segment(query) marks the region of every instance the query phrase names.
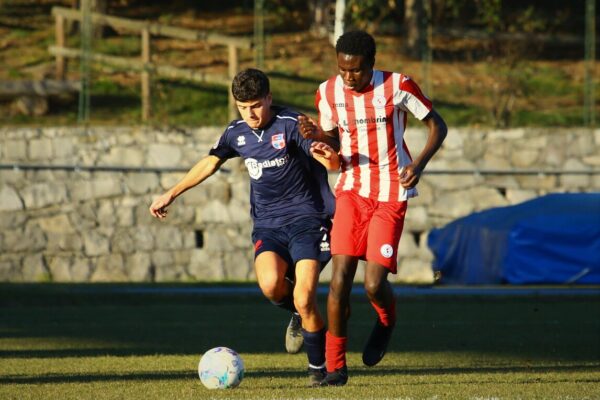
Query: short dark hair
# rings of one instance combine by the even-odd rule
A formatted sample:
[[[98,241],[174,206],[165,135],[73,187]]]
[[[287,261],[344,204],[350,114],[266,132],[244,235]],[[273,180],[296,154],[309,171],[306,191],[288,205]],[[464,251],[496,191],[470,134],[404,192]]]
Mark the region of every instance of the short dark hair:
[[[336,43],[336,53],[341,53],[358,56],[363,56],[366,61],[369,61],[371,66],[373,66],[375,62],[376,47],[374,38],[366,32],[361,30],[357,30],[353,31],[350,31],[343,34],[339,37]]]
[[[233,79],[231,90],[235,100],[244,102],[261,99],[267,96],[270,92],[270,83],[268,78],[265,73],[257,69],[248,68],[239,72]]]

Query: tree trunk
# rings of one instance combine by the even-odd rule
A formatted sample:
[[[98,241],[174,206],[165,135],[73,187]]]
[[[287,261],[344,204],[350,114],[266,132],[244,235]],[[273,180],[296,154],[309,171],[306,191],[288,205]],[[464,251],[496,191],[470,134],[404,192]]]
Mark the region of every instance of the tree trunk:
[[[331,0],[311,0],[309,3],[309,9],[312,15],[313,15],[313,19],[310,30],[316,35],[320,37],[324,37],[327,35],[330,24]]]
[[[404,20],[406,43],[404,47],[404,51],[407,56],[417,59],[421,57],[421,49],[422,45],[426,39],[425,36],[425,31],[422,26],[425,16],[425,12],[423,0],[405,0],[405,15]]]

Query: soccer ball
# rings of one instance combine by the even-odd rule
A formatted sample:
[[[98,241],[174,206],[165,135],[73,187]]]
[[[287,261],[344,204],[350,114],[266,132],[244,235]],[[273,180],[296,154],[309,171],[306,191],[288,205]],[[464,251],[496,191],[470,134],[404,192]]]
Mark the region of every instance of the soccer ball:
[[[224,389],[237,387],[243,379],[245,370],[243,361],[239,355],[232,349],[225,347],[217,347],[207,351],[201,358],[198,367],[199,378],[204,386],[209,389]]]

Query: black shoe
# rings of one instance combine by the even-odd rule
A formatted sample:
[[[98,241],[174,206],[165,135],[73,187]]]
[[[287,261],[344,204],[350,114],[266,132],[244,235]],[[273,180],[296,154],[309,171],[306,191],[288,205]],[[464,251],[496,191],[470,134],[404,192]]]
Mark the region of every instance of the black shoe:
[[[309,387],[318,387],[326,376],[327,372],[325,368],[313,368],[309,367],[308,369],[309,383]]]
[[[320,386],[342,386],[346,384],[348,380],[347,366],[343,367],[332,372],[328,372],[324,379],[320,382]]]
[[[380,322],[378,318],[375,324],[364,349],[362,358],[363,362],[366,366],[373,366],[380,362],[384,356],[388,346],[394,327],[392,326],[385,327]]]
[[[286,351],[291,354],[297,354],[301,349],[304,341],[301,330],[302,326],[300,314],[293,313],[292,317],[286,330],[285,345]]]

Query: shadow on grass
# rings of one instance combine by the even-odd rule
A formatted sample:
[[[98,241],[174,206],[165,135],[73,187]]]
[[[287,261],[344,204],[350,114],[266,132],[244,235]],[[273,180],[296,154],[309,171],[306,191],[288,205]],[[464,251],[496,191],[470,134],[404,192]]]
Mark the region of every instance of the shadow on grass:
[[[24,359],[33,358],[41,358],[45,359],[52,358],[91,357],[114,356],[121,357],[155,355],[157,354],[157,348],[140,348],[130,349],[108,348],[89,348],[87,349],[67,349],[11,350],[0,350],[0,358],[20,358]],[[169,356],[178,353],[168,352]]]
[[[0,384],[49,384],[72,383],[83,383],[117,381],[139,381],[172,380],[189,379],[195,377],[194,373],[187,370],[183,371],[143,372],[134,373],[112,374],[75,374],[71,373],[65,374],[53,374],[33,376],[0,376]]]
[[[557,372],[596,371],[600,364],[593,365],[587,364],[570,364],[572,365],[520,366],[488,366],[466,367],[434,368],[407,368],[403,367],[395,368],[377,368],[368,370],[364,369],[354,371],[350,371],[350,375],[361,376],[401,375],[419,376],[424,375],[428,376],[437,375],[477,374],[520,373],[548,373]]]
[[[262,295],[232,293],[216,295],[200,294],[117,293],[102,285],[5,285],[0,285],[0,358],[39,358],[148,355],[153,354],[201,354],[209,348],[226,345],[242,353],[284,353],[284,334],[290,313],[272,306]],[[426,297],[400,298],[398,305],[398,323],[389,348],[390,352],[446,353],[453,352],[509,357],[535,364],[563,361],[576,364],[600,361],[600,320],[589,317],[600,312],[600,296],[585,295],[574,298],[554,298],[549,295],[493,298],[458,296],[445,298]],[[375,315],[365,296],[353,296],[349,332],[348,351],[360,353],[371,328]],[[318,300],[323,312],[326,296],[320,295]]]
[[[583,372],[594,371],[598,369],[598,365],[573,365],[567,366],[555,365],[557,366],[529,367],[516,367],[512,366],[464,368],[421,368],[417,369],[395,368],[377,368],[368,370],[360,369],[350,371],[350,377],[373,376],[377,377],[386,376],[426,376],[429,378],[421,384],[435,384],[434,377],[442,375],[466,375],[473,374],[479,377],[484,374],[529,373]],[[115,374],[117,373],[99,374],[52,374],[32,376],[14,375],[0,376],[0,384],[46,384],[108,382],[143,381],[186,380],[196,378],[195,372],[186,370],[170,371],[155,372],[149,371]],[[292,378],[303,376],[304,372],[288,370],[263,370],[259,371],[246,371],[245,378]],[[600,378],[596,379],[583,378],[565,380],[566,382],[585,383],[600,382]],[[464,384],[466,380],[462,379],[459,383]],[[480,379],[471,383],[481,383]],[[515,383],[511,379],[505,383]],[[449,383],[445,381],[440,383],[445,385]],[[561,382],[561,380],[553,380],[553,382]],[[495,383],[500,383],[496,378]]]
[[[138,108],[140,105],[140,97],[136,95],[122,94],[93,94],[91,98],[91,107],[98,108],[104,108],[125,107]]]

